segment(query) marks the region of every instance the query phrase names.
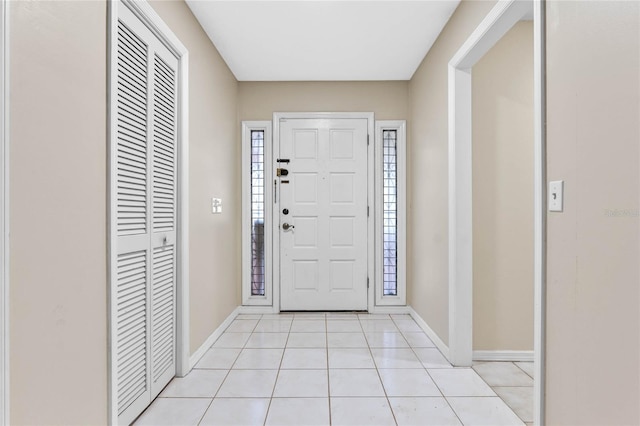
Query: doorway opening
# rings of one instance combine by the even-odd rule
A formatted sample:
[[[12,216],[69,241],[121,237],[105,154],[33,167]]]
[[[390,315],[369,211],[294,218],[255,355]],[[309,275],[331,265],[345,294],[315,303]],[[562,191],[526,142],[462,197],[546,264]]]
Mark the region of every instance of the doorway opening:
[[[472,68],[515,24],[525,17],[533,15],[534,39],[534,198],[533,216],[534,314],[534,421],[538,424],[543,417],[544,325],[544,193],[544,133],[543,128],[544,106],[544,54],[543,50],[544,4],[539,2],[512,0],[498,3],[456,53],[449,63],[449,359],[455,366],[470,366],[473,358],[473,303],[472,290],[473,286],[472,139]]]

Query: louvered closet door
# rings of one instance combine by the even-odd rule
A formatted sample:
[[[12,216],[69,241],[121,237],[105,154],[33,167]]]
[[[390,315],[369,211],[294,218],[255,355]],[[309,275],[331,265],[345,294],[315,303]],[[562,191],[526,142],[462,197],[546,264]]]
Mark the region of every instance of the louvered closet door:
[[[152,254],[151,261],[152,268],[151,319],[151,376],[152,382],[151,393],[154,398],[175,374],[176,334],[176,273],[176,187],[177,79],[177,59],[163,46],[158,46],[155,50],[152,60],[153,73],[151,126],[152,130],[152,167],[151,182],[152,219],[151,228],[152,232],[151,245]]]
[[[177,60],[128,8],[120,6],[117,38],[116,95],[116,159],[115,164],[117,209],[114,226],[117,235],[116,242],[115,289],[116,317],[112,319],[116,334],[112,357],[115,361],[118,423],[129,424],[141,413],[175,374],[176,307],[176,202]]]

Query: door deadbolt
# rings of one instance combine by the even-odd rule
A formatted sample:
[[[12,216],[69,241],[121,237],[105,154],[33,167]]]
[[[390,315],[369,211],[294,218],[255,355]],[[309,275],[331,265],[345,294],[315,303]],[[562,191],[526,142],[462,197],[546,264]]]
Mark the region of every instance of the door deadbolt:
[[[289,172],[288,171],[287,169],[281,168],[277,168],[276,173],[277,171],[277,176],[287,176]]]
[[[287,223],[283,223],[282,226],[283,230],[286,230],[295,228],[295,226],[294,225],[290,225]]]
[[[282,212],[284,215],[288,215],[289,214],[289,210],[286,208],[285,209],[284,208]]]

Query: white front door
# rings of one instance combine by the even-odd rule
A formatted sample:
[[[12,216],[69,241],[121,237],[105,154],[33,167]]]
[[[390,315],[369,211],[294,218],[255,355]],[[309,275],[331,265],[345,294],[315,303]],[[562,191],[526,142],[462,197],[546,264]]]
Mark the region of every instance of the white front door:
[[[367,310],[368,229],[367,194],[368,170],[367,119],[337,119],[281,119],[280,124],[280,136],[277,168],[288,171],[279,175],[277,202],[279,211],[280,281],[281,310]]]

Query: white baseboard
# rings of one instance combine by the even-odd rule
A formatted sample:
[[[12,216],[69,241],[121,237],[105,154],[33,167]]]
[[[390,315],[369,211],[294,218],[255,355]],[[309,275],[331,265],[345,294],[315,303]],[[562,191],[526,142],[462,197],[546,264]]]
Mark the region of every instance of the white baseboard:
[[[409,314],[408,306],[374,306],[368,313],[375,314]]]
[[[274,307],[270,306],[257,306],[243,305],[238,307],[238,314],[269,314],[280,313]]]
[[[427,335],[441,352],[445,358],[449,359],[449,348],[440,338],[429,326],[419,314],[410,306],[408,306],[408,312],[414,320]]]
[[[511,351],[507,350],[489,351],[479,351],[473,351],[473,361],[497,361],[520,362],[534,362],[534,351]]]
[[[207,351],[224,332],[226,329],[237,316],[240,312],[240,307],[237,307],[222,323],[189,358],[190,371],[197,364]]]

